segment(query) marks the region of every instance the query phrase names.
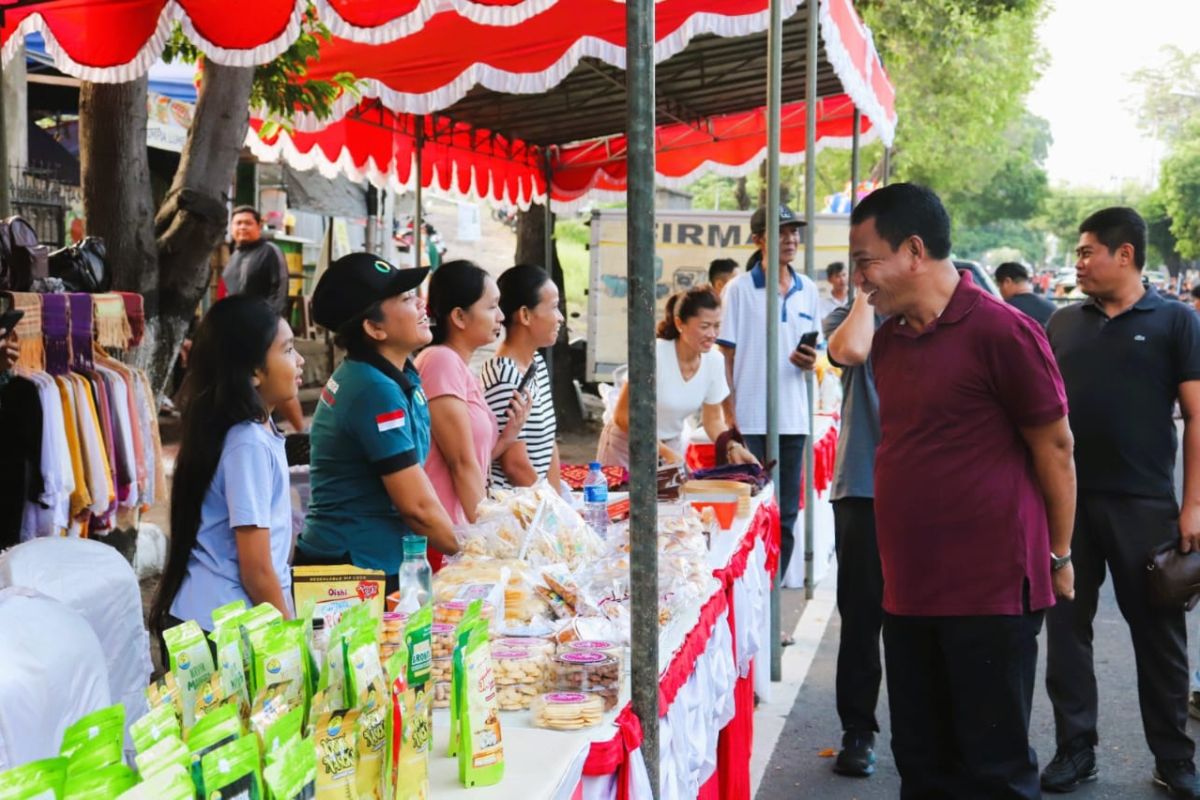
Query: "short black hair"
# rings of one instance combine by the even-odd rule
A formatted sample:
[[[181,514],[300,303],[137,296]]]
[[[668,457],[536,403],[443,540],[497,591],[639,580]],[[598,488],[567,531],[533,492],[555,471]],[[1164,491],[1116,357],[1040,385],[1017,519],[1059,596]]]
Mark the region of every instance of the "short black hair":
[[[826,268],[826,279],[830,280],[835,276],[845,272],[845,264],[840,261],[833,261]]]
[[[257,223],[261,224],[262,220],[261,216],[257,209],[250,205],[241,205],[234,208],[231,213],[230,218],[231,219],[241,213],[250,213],[254,218]]]
[[[873,218],[879,235],[896,251],[908,237],[917,236],[921,238],[930,256],[935,259],[949,258],[951,248],[949,216],[939,197],[929,188],[914,183],[895,183],[877,189],[862,200],[851,213],[851,225],[857,225]]]
[[[1018,262],[1004,262],[997,267],[993,276],[997,282],[1007,279],[1017,283],[1022,283],[1030,280],[1030,274],[1028,269],[1022,264]]]
[[[715,283],[718,277],[735,272],[738,268],[738,263],[734,259],[726,258],[719,258],[711,261],[708,271],[708,277],[709,283]]]
[[[1192,287],[1190,291],[1191,296],[1195,299],[1200,299],[1200,284]]]
[[[1124,244],[1130,244],[1134,250],[1135,265],[1140,270],[1144,267],[1146,258],[1147,226],[1140,214],[1131,208],[1118,206],[1105,208],[1092,214],[1083,221],[1079,227],[1079,233],[1091,233],[1113,253]]]

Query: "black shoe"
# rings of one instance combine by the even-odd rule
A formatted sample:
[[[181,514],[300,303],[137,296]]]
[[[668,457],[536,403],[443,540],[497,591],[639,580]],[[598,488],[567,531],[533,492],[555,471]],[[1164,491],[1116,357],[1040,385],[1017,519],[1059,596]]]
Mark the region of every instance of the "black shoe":
[[[861,733],[854,731],[848,731],[843,734],[842,749],[838,754],[833,767],[835,773],[846,776],[859,777],[867,777],[875,773],[876,759],[874,752],[875,737],[873,733]]]
[[[1198,787],[1195,767],[1192,761],[1188,759],[1177,759],[1175,760],[1156,760],[1156,766],[1153,773],[1153,779],[1156,784],[1166,789],[1167,793],[1173,797],[1186,798],[1200,798],[1200,787]]]
[[[1041,773],[1041,785],[1043,789],[1050,792],[1065,793],[1072,792],[1082,784],[1096,780],[1098,773],[1095,758],[1094,748],[1088,744],[1075,741],[1059,747],[1053,759]]]

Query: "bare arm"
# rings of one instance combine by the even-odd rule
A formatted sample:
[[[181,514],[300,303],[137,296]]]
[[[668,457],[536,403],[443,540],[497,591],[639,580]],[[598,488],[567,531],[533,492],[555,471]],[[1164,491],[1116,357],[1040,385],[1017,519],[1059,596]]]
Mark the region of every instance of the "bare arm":
[[[531,406],[531,399],[528,392],[521,393],[514,390],[507,414],[506,421],[492,450],[491,457],[493,461],[499,459],[517,440],[521,429],[527,419]]]
[[[498,460],[501,468],[510,483],[514,486],[532,486],[537,480],[537,474],[529,458],[525,442],[518,440],[508,447]]]
[[[1181,534],[1180,549],[1184,552],[1200,549],[1200,381],[1187,381],[1179,385],[1179,403],[1184,423],[1183,450],[1183,468],[1184,472],[1183,493],[1179,522]]]
[[[725,423],[722,404],[706,404],[702,406],[701,417],[702,425],[709,438],[715,443],[720,435],[729,429]],[[734,464],[753,463],[758,464],[757,460],[740,442],[730,441],[726,455],[729,462]]]
[[[730,428],[737,427],[736,415],[735,386],[733,378],[735,352],[735,348],[723,346],[719,346],[725,362],[726,380],[730,393],[722,403],[727,423]]]
[[[431,432],[433,440],[450,472],[456,494],[468,521],[475,522],[477,505],[486,497],[486,482],[475,456],[471,434],[471,424],[466,402],[454,395],[441,395],[428,402],[431,421]]]
[[[548,471],[547,478],[550,485],[557,491],[561,493],[562,489],[561,484],[561,465],[559,449],[557,443],[554,446],[552,460]]]
[[[619,394],[613,416],[613,422],[623,432],[628,433],[629,427],[629,383],[627,382],[623,385]]]
[[[285,619],[291,617],[289,606],[283,593],[279,577],[276,573],[272,559],[269,529],[252,526],[242,526],[234,529],[240,578],[242,585],[252,604],[269,603],[278,609]]]
[[[1046,425],[1021,428],[1022,436],[1030,449],[1037,478],[1045,501],[1050,532],[1050,550],[1057,556],[1069,554],[1074,526],[1076,501],[1076,480],[1073,453],[1074,442],[1066,416]],[[1053,573],[1055,593],[1059,596],[1069,599],[1073,598],[1074,571],[1071,565]]]
[[[845,366],[856,366],[865,363],[869,357],[875,330],[874,311],[869,302],[867,294],[861,290],[856,293],[854,302],[847,317],[830,336],[828,342],[828,352],[831,360]]]
[[[441,504],[421,465],[415,464],[382,477],[383,484],[391,501],[410,528],[415,532],[426,537],[436,550],[447,555],[458,553],[458,545],[447,513]]]

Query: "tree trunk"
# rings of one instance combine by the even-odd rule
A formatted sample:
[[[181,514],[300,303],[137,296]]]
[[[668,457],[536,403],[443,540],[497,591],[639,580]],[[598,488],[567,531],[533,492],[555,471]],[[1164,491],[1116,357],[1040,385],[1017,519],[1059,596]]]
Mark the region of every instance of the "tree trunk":
[[[737,179],[735,198],[739,210],[744,211],[750,210],[751,206],[751,201],[747,187],[747,178],[743,175]]]
[[[561,430],[578,431],[584,428],[583,411],[579,404],[572,374],[572,362],[568,333],[568,325],[564,324],[560,330],[559,337],[552,351],[552,384],[558,425]],[[545,260],[546,207],[542,205],[532,205],[528,211],[518,213],[517,240],[515,263],[536,264],[542,265]],[[563,270],[554,247],[553,265],[545,265],[559,290],[561,311],[567,320],[565,282]]]
[[[105,238],[117,288],[141,293],[146,304],[146,331],[144,343],[133,354],[137,366],[145,368],[155,389],[161,396],[192,318],[208,284],[208,261],[226,229],[229,192],[248,127],[253,68],[233,68],[206,61],[194,117],[174,180],[157,214],[153,212],[146,142],[146,78],[123,84],[82,83],[80,105],[80,135],[85,215],[89,232]]]

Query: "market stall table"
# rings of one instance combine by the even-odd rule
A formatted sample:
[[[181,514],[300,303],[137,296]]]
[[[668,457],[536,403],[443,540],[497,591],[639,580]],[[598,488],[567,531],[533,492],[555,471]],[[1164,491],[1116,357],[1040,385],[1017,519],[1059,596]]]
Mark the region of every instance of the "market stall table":
[[[769,589],[778,554],[778,513],[769,484],[751,503],[750,514],[735,520],[730,530],[713,532],[707,560],[714,576],[705,600],[677,615],[660,630],[661,798],[749,797],[749,750],[752,733],[754,665],[756,653],[766,652],[769,633]],[[502,714],[506,774],[503,782],[491,787],[464,789],[458,781],[456,760],[445,757],[450,714],[444,709],[435,710],[430,772],[430,795],[443,798],[461,791],[478,800],[510,797],[516,785],[525,797],[567,800],[574,798],[649,798],[649,786],[638,746],[642,731],[628,707],[629,681],[626,674],[617,708],[607,713],[599,726],[571,732],[535,729],[529,710]],[[683,504],[662,504],[659,518],[681,513]]]

